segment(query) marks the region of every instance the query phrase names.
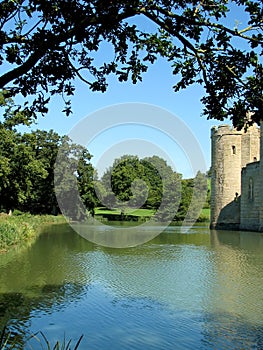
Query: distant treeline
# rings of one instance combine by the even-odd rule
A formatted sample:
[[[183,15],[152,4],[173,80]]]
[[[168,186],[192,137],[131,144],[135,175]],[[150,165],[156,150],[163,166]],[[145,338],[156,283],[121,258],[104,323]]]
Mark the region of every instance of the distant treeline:
[[[175,221],[182,221],[187,215],[189,219],[198,217],[202,208],[209,208],[210,202],[210,191],[209,180],[205,174],[198,172],[195,178],[191,179],[182,179],[182,175],[176,172],[169,166],[165,160],[157,156],[147,157],[140,160],[137,156],[129,155],[125,155],[120,158],[115,160],[112,166],[105,172],[100,181],[96,182],[97,193],[102,205],[110,208],[123,207],[123,209],[131,207],[149,209],[153,209],[157,211],[159,220],[169,220],[172,216]]]
[[[85,147],[75,144],[66,136],[61,136],[52,130],[48,131],[39,130],[28,133],[21,133],[6,123],[0,123],[0,211],[6,212],[14,210],[36,214],[60,214],[57,198],[63,197],[65,205],[64,210],[71,219],[80,219],[85,217],[84,208],[93,216],[95,207],[104,206],[111,208],[118,207],[124,210],[129,207],[153,209],[158,210],[159,219],[165,220],[176,212],[174,219],[181,221],[187,213],[194,216],[198,206],[205,201],[205,207],[209,207],[209,189],[207,178],[205,174],[198,173],[194,179],[182,179],[181,174],[177,173],[161,158],[156,156],[140,159],[136,156],[127,155],[115,160],[112,166],[104,174],[101,179],[97,178],[96,172],[91,163],[91,155]],[[76,205],[74,194],[81,199],[84,206]],[[56,194],[54,188],[54,169],[56,164]],[[56,161],[58,154],[60,158]]]
[[[84,203],[88,209],[94,208],[96,201],[93,191],[93,176],[94,170],[90,162],[91,156],[89,152],[84,147],[72,143],[67,136],[59,136],[55,131],[43,131],[39,130],[28,133],[20,133],[2,123],[0,126],[0,210],[6,212],[17,210],[24,212],[29,212],[35,214],[56,214],[60,212],[57,201],[54,189],[54,169],[59,147],[63,146],[65,153],[64,160],[58,166],[57,172],[61,171],[61,177],[62,181],[61,186],[57,188],[65,193],[71,193],[72,189],[72,178],[77,179],[79,190],[83,198]],[[68,171],[65,171],[65,166],[67,166]],[[83,192],[88,191],[88,196]],[[72,172],[69,170],[72,166]],[[78,163],[75,168],[76,161]]]

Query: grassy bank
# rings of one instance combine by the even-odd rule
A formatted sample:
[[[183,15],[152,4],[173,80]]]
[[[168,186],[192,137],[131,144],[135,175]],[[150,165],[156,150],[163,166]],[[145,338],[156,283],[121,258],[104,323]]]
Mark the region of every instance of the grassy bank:
[[[10,216],[2,214],[0,216],[0,253],[6,251],[12,247],[17,245],[21,245],[26,244],[32,241],[37,237],[40,232],[40,228],[45,224],[58,223],[66,222],[63,216],[41,215],[24,214],[16,216]]]
[[[210,208],[203,208],[199,217],[197,221],[198,222],[210,222]]]
[[[125,210],[125,215],[138,216],[145,216],[149,217],[153,215],[155,212],[155,210],[147,209],[127,209],[129,210]],[[121,215],[121,210],[119,209],[109,209],[102,207],[97,207],[99,208],[95,208],[95,215]]]
[[[142,220],[143,218],[148,219],[152,217],[155,213],[155,210],[147,209],[127,209],[129,210],[125,210],[125,213],[123,217],[123,220],[132,221],[133,217],[138,219],[138,221]],[[101,217],[105,217],[103,218],[115,221],[113,220],[121,220],[121,210],[119,209],[108,209],[104,207],[99,207],[95,209],[95,214],[98,218]],[[209,222],[210,220],[210,209],[208,208],[203,208],[197,222]]]

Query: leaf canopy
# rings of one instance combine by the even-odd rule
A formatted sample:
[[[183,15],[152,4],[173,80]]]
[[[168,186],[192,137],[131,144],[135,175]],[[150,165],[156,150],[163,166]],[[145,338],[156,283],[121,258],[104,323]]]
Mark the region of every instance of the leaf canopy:
[[[109,1],[103,0],[26,0],[3,0],[0,5],[0,62],[3,72],[0,78],[0,87],[6,99],[21,94],[26,104],[13,107],[29,119],[36,118],[38,114],[45,114],[48,110],[48,105],[51,95],[60,94],[65,102],[65,115],[71,114],[70,97],[74,94],[76,78],[86,83],[92,91],[105,91],[107,87],[107,76],[114,74],[120,82],[131,80],[134,84],[141,80],[149,65],[155,62],[159,56],[165,57],[171,63],[175,77],[174,91],[179,90],[196,83],[202,85],[205,90],[202,102],[204,107],[203,113],[206,117],[222,120],[229,116],[235,126],[240,127],[253,121],[259,122],[262,117],[263,103],[262,91],[263,85],[263,70],[262,66],[263,48],[263,5],[261,0],[120,0]],[[153,24],[152,29],[148,31],[144,30],[140,24],[139,17],[144,17]],[[103,54],[103,43],[109,45],[107,55]],[[246,119],[249,111],[252,119]]]

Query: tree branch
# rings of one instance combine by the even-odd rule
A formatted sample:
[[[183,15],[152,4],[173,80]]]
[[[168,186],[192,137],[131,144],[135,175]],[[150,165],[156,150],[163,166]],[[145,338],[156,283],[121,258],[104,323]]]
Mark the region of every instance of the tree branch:
[[[170,11],[164,10],[164,9],[157,6],[151,6],[150,10],[157,11],[167,17],[169,17],[177,20],[177,22],[183,24],[183,23],[195,26],[198,26],[210,28],[214,28],[218,29],[223,30],[229,34],[233,35],[231,36],[239,37],[248,41],[253,41],[258,42],[258,39],[249,36],[243,35],[242,36],[243,32],[246,32],[250,30],[255,30],[258,28],[254,26],[251,26],[239,31],[235,30],[233,30],[219,23],[213,23],[209,21],[196,21],[194,15],[193,19],[192,19],[188,17],[183,17],[174,13]],[[148,9],[144,9],[144,15]],[[263,19],[261,21],[263,24]]]
[[[203,78],[206,86],[207,84],[208,86],[208,81],[205,67],[204,66],[201,58],[198,51],[194,46],[193,44],[180,34],[158,19],[154,16],[148,13],[149,12],[144,12],[145,16],[153,21],[168,32],[170,34],[176,37],[183,45],[191,50],[196,58],[198,62],[200,68],[203,74]]]
[[[35,64],[43,57],[44,51],[42,47],[42,50],[35,51],[24,63],[10,71],[4,74],[0,77],[0,89],[2,89],[10,82],[22,75],[27,73],[31,68],[35,66]]]
[[[66,58],[70,66],[75,73],[81,81],[82,81],[86,84],[91,86],[92,84],[82,76],[79,72],[81,68],[77,69],[73,64],[66,53],[64,52]]]

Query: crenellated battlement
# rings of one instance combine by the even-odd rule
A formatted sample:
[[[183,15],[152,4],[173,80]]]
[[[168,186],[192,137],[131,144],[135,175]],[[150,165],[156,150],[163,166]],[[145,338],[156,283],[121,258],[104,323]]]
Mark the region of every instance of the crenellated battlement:
[[[227,124],[223,124],[221,125],[212,127],[211,132],[212,135],[218,135],[229,134],[236,133],[237,131],[236,129]]]

